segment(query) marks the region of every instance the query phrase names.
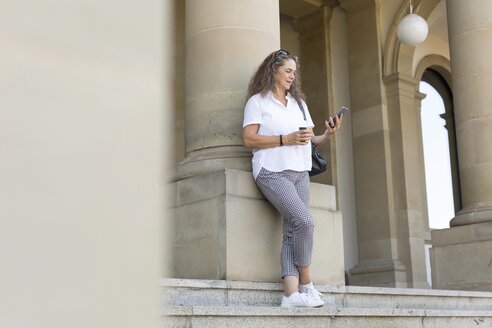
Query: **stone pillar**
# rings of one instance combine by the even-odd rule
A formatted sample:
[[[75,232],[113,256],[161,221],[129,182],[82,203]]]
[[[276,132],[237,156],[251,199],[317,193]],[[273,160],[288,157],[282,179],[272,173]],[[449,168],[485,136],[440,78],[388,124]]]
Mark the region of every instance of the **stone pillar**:
[[[393,202],[393,187],[391,183],[391,159],[389,151],[390,143],[388,129],[387,109],[383,102],[383,92],[381,60],[379,25],[377,21],[379,13],[375,1],[353,1],[347,0],[340,3],[346,11],[350,74],[354,160],[359,254],[359,263],[350,270],[349,280],[351,285],[365,285],[395,287],[406,287],[405,267],[398,258],[397,238]]]
[[[487,255],[492,253],[492,150],[490,143],[492,139],[492,98],[490,90],[492,83],[492,43],[492,3],[487,0],[476,0],[471,3],[458,0],[447,0],[448,25],[452,71],[453,93],[462,202],[463,207],[451,221],[451,229],[432,232],[433,248],[433,286],[437,288],[492,290],[492,276],[490,272],[490,257]]]
[[[278,0],[264,0],[243,1],[239,0],[187,0],[185,10],[185,51],[186,55],[185,66],[185,137],[186,159],[178,165],[173,178],[176,180],[225,168],[251,170],[251,152],[242,146],[242,123],[246,92],[249,80],[263,58],[270,52],[280,47],[279,16]]]
[[[393,190],[394,214],[394,223],[398,238],[397,252],[399,260],[405,265],[407,286],[415,288],[430,288],[427,282],[425,256],[425,240],[428,233],[428,222],[425,181],[425,173],[423,153],[421,123],[420,125],[421,103],[424,95],[417,91],[420,82],[399,72],[384,79],[386,94],[387,113],[390,138],[391,161],[392,165],[391,170]]]
[[[475,0],[471,5],[461,1],[448,1],[449,34],[452,70],[453,91],[457,136],[463,209],[458,214],[451,222],[451,226],[455,226],[492,221],[492,148],[489,143],[492,138],[492,97],[490,91],[492,80],[492,45],[490,41],[492,37],[492,2],[485,0]]]
[[[159,316],[159,296],[158,279],[161,275],[164,209],[167,203],[163,174],[170,166],[164,153],[171,145],[172,133],[167,129],[171,104],[170,77],[171,4],[167,1],[65,1],[56,3],[56,9],[37,0],[0,2],[0,69],[1,75],[0,136],[0,327],[84,327],[99,328],[168,327]]]
[[[425,189],[418,182],[414,175],[423,176],[423,159],[418,157],[419,137],[417,131],[418,113],[416,83],[412,78],[397,74],[382,80],[382,63],[380,19],[380,1],[358,1],[342,0],[341,4],[347,14],[347,27],[350,73],[353,139],[359,254],[359,263],[350,270],[349,282],[353,285],[396,287],[426,287],[424,242],[425,236]]]

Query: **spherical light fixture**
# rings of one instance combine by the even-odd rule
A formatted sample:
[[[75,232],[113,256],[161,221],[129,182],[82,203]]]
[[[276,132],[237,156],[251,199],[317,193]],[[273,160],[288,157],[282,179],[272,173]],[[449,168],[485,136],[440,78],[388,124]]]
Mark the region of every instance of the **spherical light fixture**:
[[[428,26],[426,21],[421,16],[412,13],[413,9],[410,1],[410,13],[401,20],[397,28],[397,36],[400,41],[401,42],[410,46],[415,46],[423,42],[426,38],[428,34]]]

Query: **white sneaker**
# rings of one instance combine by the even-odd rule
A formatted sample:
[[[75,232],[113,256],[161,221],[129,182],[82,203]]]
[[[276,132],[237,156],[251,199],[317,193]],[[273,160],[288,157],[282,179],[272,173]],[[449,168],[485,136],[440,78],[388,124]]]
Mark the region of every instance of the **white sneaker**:
[[[305,307],[307,308],[320,307],[324,305],[324,302],[321,300],[317,300],[309,297],[309,295],[304,293],[295,292],[288,297],[284,295],[282,299],[281,306],[281,307],[286,308],[292,308]]]
[[[286,308],[306,307],[310,307],[308,305],[307,294],[302,294],[298,292],[296,292],[288,296],[283,295],[281,303],[281,307]]]
[[[321,307],[325,305],[324,301],[321,299],[322,293],[316,290],[311,282],[310,284],[305,285],[299,284],[299,289],[301,293],[305,293],[308,297],[308,303],[312,305],[309,307]]]

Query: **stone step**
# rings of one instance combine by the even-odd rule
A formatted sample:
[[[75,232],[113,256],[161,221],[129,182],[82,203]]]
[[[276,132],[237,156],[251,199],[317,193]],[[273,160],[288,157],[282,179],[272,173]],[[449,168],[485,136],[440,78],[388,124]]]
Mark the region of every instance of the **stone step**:
[[[487,311],[492,313],[492,292],[479,292],[421,289],[383,288],[373,287],[315,285],[317,289],[323,293],[323,298],[326,304],[323,311],[334,310],[369,309],[389,311],[403,309],[408,309],[413,311],[422,310],[465,311]],[[214,280],[170,279],[162,279],[160,283],[163,290],[162,295],[162,302],[170,307],[196,308],[206,307],[212,309],[219,309],[223,307],[231,307],[238,308],[251,307],[257,309],[263,307],[275,308],[279,306],[283,288],[281,283],[271,283],[236,281]]]
[[[475,311],[404,309],[358,308],[350,308],[335,309],[331,308],[309,309],[285,309],[277,307],[245,307],[225,306],[221,307],[181,306],[174,307],[164,307],[162,313],[164,317],[164,327],[178,327],[189,328],[212,327],[216,328],[227,327],[241,328],[246,327],[267,327],[272,328],[299,327],[362,328],[432,328],[438,327],[451,328],[492,327],[492,311]]]

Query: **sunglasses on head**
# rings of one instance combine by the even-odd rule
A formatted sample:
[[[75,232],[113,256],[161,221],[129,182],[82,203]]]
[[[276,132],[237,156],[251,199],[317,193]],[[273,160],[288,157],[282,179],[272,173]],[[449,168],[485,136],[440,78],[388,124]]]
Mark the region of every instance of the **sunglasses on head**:
[[[275,57],[284,56],[288,56],[290,55],[288,51],[281,49],[275,54]]]

